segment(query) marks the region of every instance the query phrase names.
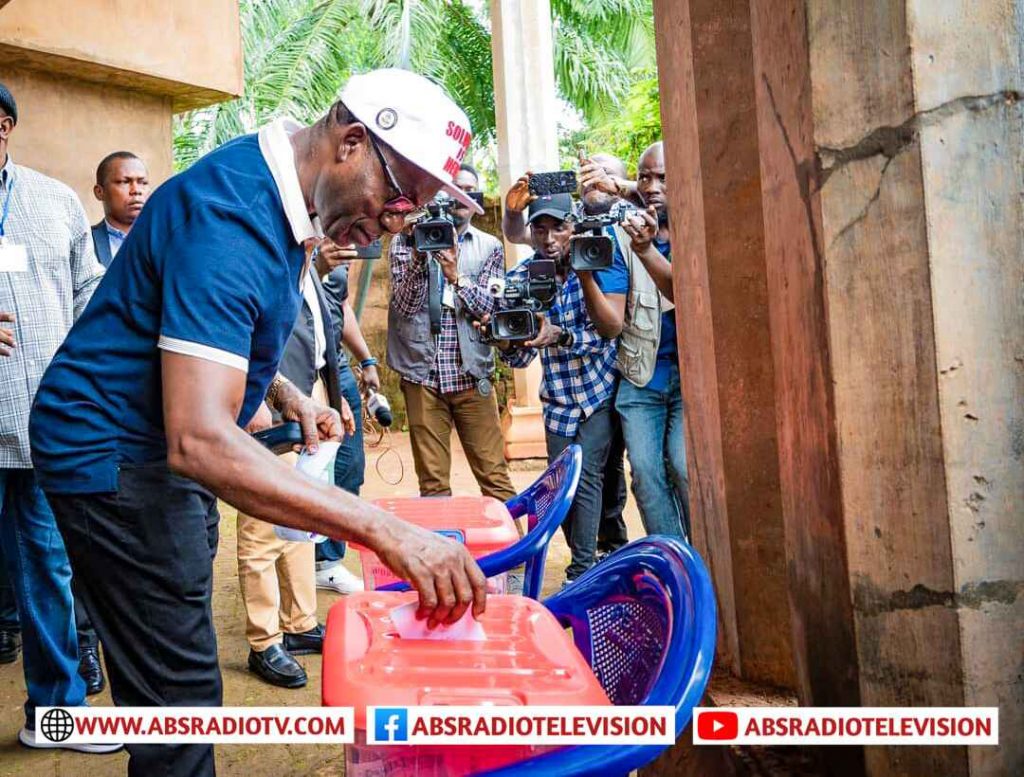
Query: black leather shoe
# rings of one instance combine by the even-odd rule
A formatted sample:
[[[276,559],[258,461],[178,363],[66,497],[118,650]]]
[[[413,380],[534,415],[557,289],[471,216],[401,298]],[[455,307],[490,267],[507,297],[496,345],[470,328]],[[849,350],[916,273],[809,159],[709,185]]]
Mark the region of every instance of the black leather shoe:
[[[14,663],[17,659],[21,649],[21,637],[19,631],[0,631],[0,664]]]
[[[100,693],[105,687],[106,683],[99,655],[97,646],[79,647],[80,659],[78,673],[85,683],[87,695],[94,695]]]
[[[307,676],[304,670],[292,656],[281,644],[276,644],[260,652],[251,649],[248,659],[248,665],[250,670],[269,683],[283,688],[299,688],[305,686],[307,682]]]
[[[325,632],[323,625],[319,624],[311,630],[297,634],[285,633],[283,643],[286,650],[294,655],[303,655],[317,653],[322,653],[323,643]]]

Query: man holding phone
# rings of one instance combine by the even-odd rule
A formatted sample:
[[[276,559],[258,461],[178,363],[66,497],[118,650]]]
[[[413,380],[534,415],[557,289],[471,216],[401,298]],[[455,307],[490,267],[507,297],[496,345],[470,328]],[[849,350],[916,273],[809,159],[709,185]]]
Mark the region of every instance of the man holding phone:
[[[482,494],[505,501],[516,494],[509,477],[492,378],[494,363],[492,347],[479,341],[472,323],[493,312],[495,301],[487,289],[491,279],[504,277],[504,252],[499,240],[471,226],[472,210],[458,201],[450,210],[457,234],[456,249],[436,252],[441,271],[440,332],[432,334],[427,257],[415,251],[405,236],[396,237],[391,246],[392,299],[389,308],[388,335],[388,365],[402,376],[401,388],[405,397],[413,455],[421,495],[450,495],[451,429],[454,425]],[[475,169],[464,163],[453,181],[462,192],[479,194],[479,177]]]

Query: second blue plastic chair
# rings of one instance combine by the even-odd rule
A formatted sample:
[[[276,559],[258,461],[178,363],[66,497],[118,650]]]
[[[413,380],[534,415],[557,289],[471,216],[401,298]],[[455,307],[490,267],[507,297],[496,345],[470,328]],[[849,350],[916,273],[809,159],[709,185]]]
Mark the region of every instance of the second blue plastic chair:
[[[486,577],[493,577],[525,564],[523,595],[537,600],[541,593],[548,546],[552,538],[565,519],[574,499],[582,470],[582,448],[578,445],[570,445],[554,460],[540,477],[524,491],[505,504],[514,518],[527,518],[527,533],[517,542],[508,548],[476,559]],[[379,590],[407,590],[409,583],[401,582],[385,586]]]

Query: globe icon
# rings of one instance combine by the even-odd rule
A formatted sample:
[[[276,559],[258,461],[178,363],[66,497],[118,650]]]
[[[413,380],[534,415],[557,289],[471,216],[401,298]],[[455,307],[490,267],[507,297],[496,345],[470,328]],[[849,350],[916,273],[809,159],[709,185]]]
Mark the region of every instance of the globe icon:
[[[68,739],[73,732],[73,718],[69,712],[63,709],[57,708],[48,711],[41,717],[40,728],[42,735],[53,742],[62,742]]]

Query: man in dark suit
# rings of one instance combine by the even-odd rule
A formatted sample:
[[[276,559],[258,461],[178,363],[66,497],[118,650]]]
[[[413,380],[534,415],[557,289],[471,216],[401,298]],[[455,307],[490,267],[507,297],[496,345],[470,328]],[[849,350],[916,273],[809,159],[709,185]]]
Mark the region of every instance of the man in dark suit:
[[[238,574],[247,618],[246,636],[250,645],[249,670],[270,684],[288,688],[300,688],[308,682],[305,670],[292,656],[321,652],[325,629],[317,620],[313,544],[305,542],[291,542],[278,537],[272,525],[239,511],[237,529]],[[329,304],[312,261],[303,289],[303,303],[278,368],[300,391],[339,411],[348,437],[355,432],[353,415],[341,393],[338,376],[338,336],[334,330]],[[247,427],[247,431],[257,431],[273,422],[269,410],[264,404]]]
[[[103,205],[105,218],[91,228],[96,255],[105,268],[109,266],[142,209],[149,194],[148,169],[139,157],[129,151],[116,151],[105,157],[97,167],[94,195]]]

